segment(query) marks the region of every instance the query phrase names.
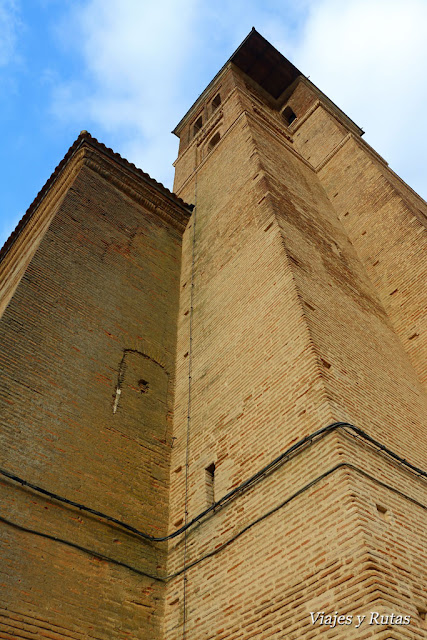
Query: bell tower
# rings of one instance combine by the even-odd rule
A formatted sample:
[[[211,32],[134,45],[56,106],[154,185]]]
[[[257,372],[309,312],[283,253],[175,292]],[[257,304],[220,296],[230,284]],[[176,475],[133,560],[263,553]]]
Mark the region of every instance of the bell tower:
[[[175,179],[175,193],[196,206],[184,235],[177,351],[177,373],[171,477],[170,532],[187,523],[186,533],[170,542],[165,631],[168,640],[183,638],[311,638],[328,627],[310,612],[349,616],[346,623],[335,623],[342,638],[358,638],[372,634],[389,638],[422,637],[426,562],[419,555],[425,533],[418,524],[424,516],[425,475],[419,473],[426,461],[425,390],[422,385],[422,302],[418,297],[424,204],[362,139],[362,130],[254,29],[174,129],[180,140]],[[387,627],[392,613],[402,616],[401,623]],[[404,294],[409,309],[393,302]],[[411,295],[404,284],[416,283]],[[371,612],[385,615],[371,621]]]
[[[173,193],[83,131],[47,182],[0,253],[0,638],[131,640],[311,640],[318,637],[345,640],[422,640],[426,634],[426,416],[425,245],[426,205],[363,139],[362,130],[254,29],[174,129],[180,141]]]

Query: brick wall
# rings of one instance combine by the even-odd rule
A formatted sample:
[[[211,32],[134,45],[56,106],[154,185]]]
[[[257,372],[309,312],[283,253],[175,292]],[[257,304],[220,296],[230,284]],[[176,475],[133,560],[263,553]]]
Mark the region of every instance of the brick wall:
[[[335,420],[350,420],[410,460],[425,467],[425,395],[411,363],[370,278],[309,159],[302,157],[291,128],[287,128],[268,104],[265,109],[248,94],[250,87],[236,81],[234,90],[223,97],[223,125],[220,143],[206,156],[199,156],[190,144],[185,153],[193,153],[193,166],[183,170],[185,158],[177,160],[177,194],[197,205],[190,226],[184,234],[177,358],[177,379],[171,477],[170,532],[197,515],[207,507],[206,469],[215,464],[214,492],[216,501],[300,438]],[[165,636],[170,640],[185,638],[338,638],[422,638],[426,566],[418,551],[425,546],[425,528],[417,524],[424,519],[425,483],[363,443],[340,431],[315,442],[273,473],[216,510],[169,545],[168,573],[172,576],[167,587]],[[341,122],[329,123],[328,107],[322,111],[317,108],[305,122],[316,140],[316,166],[346,133]],[[338,612],[345,615],[367,615],[365,626],[322,627],[311,622],[310,611]],[[369,623],[371,612],[411,615],[408,627]],[[321,130],[335,126],[338,138],[321,148]],[[192,145],[201,144],[205,132],[201,130]]]
[[[427,381],[427,339],[426,318],[427,296],[424,284],[427,277],[425,256],[426,246],[427,207],[425,202],[405,184],[369,146],[336,118],[326,103],[319,101],[310,107],[300,97],[300,90],[297,86],[295,106],[302,118],[292,126],[295,147],[301,154],[317,170],[318,176],[374,288],[422,383]]]
[[[4,558],[1,568],[1,637],[223,640],[327,638],[423,639],[426,633],[425,480],[350,429],[338,429],[307,441],[242,488],[241,484],[304,437],[337,420],[352,422],[411,463],[425,468],[425,394],[421,353],[422,203],[359,138],[360,129],[305,79],[300,79],[275,101],[232,63],[225,67],[179,125],[180,153],[176,164],[175,191],[196,206],[190,220],[187,205],[146,176],[89,139],[63,169],[3,261],[3,272],[15,274],[2,290],[5,310],[0,320],[2,377],[2,444],[0,466],[50,490],[107,513],[157,537],[177,530],[234,490],[238,490],[166,544],[142,540],[105,521],[52,501],[2,478],[2,498],[8,521],[1,524]],[[311,619],[317,613],[352,616],[351,624],[333,626]],[[407,625],[371,621],[372,614],[411,616]],[[288,127],[280,111],[289,104],[298,118]],[[356,616],[367,616],[358,629]],[[193,129],[202,114],[201,130]]]
[[[181,241],[181,229],[165,220],[171,205],[166,196],[122,166],[89,148],[78,171],[0,321],[1,343],[1,467],[41,487],[105,513],[157,537],[165,534],[167,526],[172,405]],[[9,522],[0,524],[3,556],[0,571],[0,629],[2,638],[160,638],[164,584],[144,574],[160,575],[165,569],[165,545],[147,542],[102,519],[49,499],[2,477],[2,513]],[[132,187],[139,190],[139,203],[129,195]],[[177,215],[185,226],[185,214],[177,204]],[[60,538],[64,543],[28,531]]]
[[[427,270],[425,256],[427,250],[425,233],[427,208],[425,202],[415,194],[357,140],[350,139],[321,170],[319,174],[351,241],[362,261],[396,332],[403,344],[421,381],[426,385],[427,377],[427,333],[426,320],[427,296],[424,284],[427,278]]]

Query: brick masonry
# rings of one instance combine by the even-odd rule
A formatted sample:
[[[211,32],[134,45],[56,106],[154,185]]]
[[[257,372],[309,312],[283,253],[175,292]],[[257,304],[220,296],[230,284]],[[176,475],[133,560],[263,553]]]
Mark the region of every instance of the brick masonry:
[[[302,79],[279,107],[273,107],[246,76],[231,64],[196,106],[181,131],[181,153],[176,164],[176,192],[195,206],[195,260],[192,268],[193,226],[184,235],[174,428],[177,439],[172,455],[170,531],[183,519],[187,438],[189,443],[187,501],[190,519],[206,507],[205,468],[215,462],[215,497],[220,498],[300,438],[335,420],[350,421],[425,468],[425,394],[413,354],[402,336],[360,248],[342,221],[333,185],[340,175],[333,163],[343,166],[341,141],[354,146],[354,165],[362,153],[377,169],[379,181],[399,182],[368,147],[355,139],[357,128],[336,110]],[[425,510],[379,485],[353,468],[342,468],[213,555],[188,569],[186,586],[182,573],[167,586],[166,638],[181,638],[184,619],[188,638],[267,638],[338,637],[425,638],[425,560],[420,552],[425,546]],[[341,433],[310,447],[263,482],[206,519],[187,535],[186,552],[183,540],[170,544],[169,569],[171,573],[206,556],[302,487],[344,460],[392,487],[405,487],[410,495],[425,503],[425,484]],[[411,616],[410,626],[366,624],[357,630],[355,624],[329,629],[311,623],[310,610],[365,615],[377,610]],[[402,260],[416,285],[413,318],[421,320],[422,263]],[[187,434],[190,280],[193,271],[191,418]],[[364,187],[352,179],[338,184],[349,200],[363,199]],[[289,103],[298,117],[289,127],[283,122],[280,111]],[[202,113],[206,118],[204,127],[192,138],[192,121]],[[210,112],[209,102],[220,91],[222,113]],[[222,139],[209,151],[209,140],[219,131]],[[412,253],[422,250],[414,233]],[[393,251],[384,237],[384,253]],[[366,216],[373,214],[365,200]]]
[[[164,535],[167,527],[172,398],[182,230],[164,219],[172,204],[153,185],[139,185],[141,204],[115,185],[131,186],[132,173],[87,142],[82,159],[78,153],[69,162],[79,165],[42,240],[1,319],[1,467],[48,490],[112,516],[154,536]],[[12,523],[1,526],[0,629],[2,638],[158,638],[161,626],[164,584],[143,575],[161,573],[165,565],[165,550],[90,515],[47,499],[2,477],[2,514]],[[76,548],[21,530],[19,526],[68,541],[111,559],[112,563]],[[185,210],[180,213],[182,229],[189,218]],[[181,207],[173,202],[176,216]]]
[[[154,536],[174,533],[302,438],[335,421],[351,422],[416,466],[426,469],[425,316],[424,204],[360,137],[360,129],[304,77],[298,77],[275,99],[231,59],[176,128],[180,141],[174,196],[85,136],[82,155],[77,149],[47,193],[3,260],[5,310],[1,320],[3,466],[49,489],[110,514]],[[426,480],[348,430],[340,429],[308,442],[271,471],[168,542],[144,542],[116,527],[2,481],[4,508],[13,524],[58,536],[107,557],[109,561],[4,523],[0,637],[225,640],[327,638],[421,639],[426,637]],[[350,616],[350,623],[333,626],[313,621],[310,612]],[[281,113],[289,106],[296,117],[290,124]],[[396,624],[390,614],[408,616],[408,624]],[[250,57],[253,33],[243,51]],[[195,205],[192,216],[180,198]],[[367,617],[357,629],[357,615]]]

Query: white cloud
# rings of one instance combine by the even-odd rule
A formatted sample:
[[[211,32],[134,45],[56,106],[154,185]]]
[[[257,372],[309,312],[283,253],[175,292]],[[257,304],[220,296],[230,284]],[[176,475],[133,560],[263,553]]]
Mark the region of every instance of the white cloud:
[[[158,0],[155,4],[136,0],[89,0],[73,10],[61,28],[60,39],[68,48],[80,52],[82,65],[80,77],[73,76],[70,80],[57,84],[53,95],[53,113],[66,122],[76,122],[76,129],[100,130],[99,137],[105,142],[104,134],[114,148],[145,171],[171,188],[173,177],[172,163],[176,157],[177,141],[170,132],[233,51],[253,26],[266,25],[271,31],[284,4],[275,0],[268,0],[261,6],[257,0],[220,0],[215,3],[204,3],[199,0]],[[287,17],[295,12],[288,10]]]
[[[423,0],[408,0],[404,3],[397,0],[320,0],[313,4],[299,42],[293,53],[299,67],[329,97],[366,131],[366,139],[413,188],[426,194],[425,170],[426,162],[425,141],[427,137],[427,121],[425,117],[425,106],[427,99],[427,86],[425,80],[425,62],[427,58],[427,40],[424,35],[427,22],[427,3]]]
[[[197,1],[162,0],[156,3],[142,3],[138,0],[92,0],[70,18],[74,21],[73,39],[80,43],[83,60],[83,72],[80,78],[58,86],[55,91],[53,108],[56,115],[74,121],[78,113],[79,124],[91,131],[91,124],[116,137],[115,149],[156,178],[171,186],[173,171],[171,166],[178,145],[170,132],[177,122],[177,113],[184,109],[185,93],[180,82],[184,71],[190,69]]]
[[[366,138],[397,172],[415,188],[421,191],[425,164],[423,140],[427,135],[424,107],[427,98],[423,65],[427,57],[427,40],[422,32],[427,20],[427,4],[422,0],[353,0],[302,0],[296,3],[285,0],[219,0],[215,3],[205,3],[200,0],[159,0],[155,3],[136,0],[87,0],[75,6],[60,36],[81,56],[81,73],[56,87],[53,108],[56,115],[94,133],[154,177],[171,187],[177,143],[170,131],[247,33],[253,25],[299,67],[327,95],[366,131]]]
[[[12,58],[15,50],[16,38],[16,32],[19,21],[17,14],[17,6],[15,0],[0,0],[0,66],[6,66]]]

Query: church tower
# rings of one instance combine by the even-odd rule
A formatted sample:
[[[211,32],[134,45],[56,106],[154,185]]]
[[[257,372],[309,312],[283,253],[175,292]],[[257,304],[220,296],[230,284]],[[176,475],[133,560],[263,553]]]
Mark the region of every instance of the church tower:
[[[168,571],[179,575],[168,583],[165,638],[190,638],[287,638],[338,637],[425,638],[425,501],[426,477],[382,450],[382,446],[416,466],[426,469],[425,354],[426,263],[422,251],[426,206],[361,138],[362,131],[256,31],[252,31],[174,130],[181,140],[175,178],[175,193],[196,206],[184,235],[177,354],[177,373],[171,477],[170,532],[219,501],[207,514],[170,543]],[[353,616],[352,623],[331,628],[311,619],[310,612]],[[410,615],[410,626],[370,623],[371,613]],[[335,423],[351,423],[365,434],[343,424],[318,433],[319,429]],[[357,629],[357,614],[367,618]]]
[[[363,139],[361,129],[257,32],[252,31],[174,129],[180,140],[173,194],[83,131],[0,253],[1,501],[0,636],[6,638],[126,640],[308,640],[312,638],[422,640],[427,634],[426,419],[426,205]]]

